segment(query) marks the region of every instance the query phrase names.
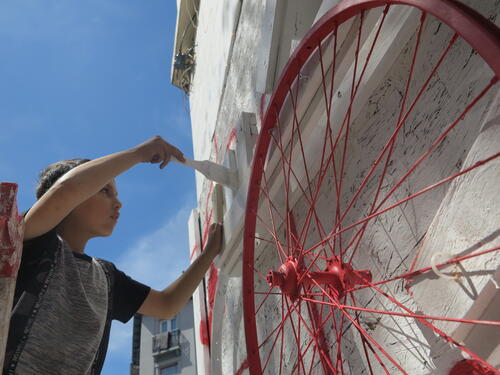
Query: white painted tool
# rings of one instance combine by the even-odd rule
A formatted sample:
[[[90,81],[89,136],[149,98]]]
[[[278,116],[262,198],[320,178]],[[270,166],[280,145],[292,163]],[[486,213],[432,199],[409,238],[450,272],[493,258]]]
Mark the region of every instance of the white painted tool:
[[[190,158],[185,157],[185,162],[180,161],[173,156],[171,160],[177,163],[194,168],[201,173],[208,179],[215,182],[219,183],[236,191],[237,189],[237,176],[236,172],[228,168],[213,162],[206,160],[201,161],[189,159]]]
[[[224,212],[225,212],[224,205],[224,194],[222,184],[216,183],[213,190],[211,198],[212,198],[213,218],[213,222],[223,224]]]

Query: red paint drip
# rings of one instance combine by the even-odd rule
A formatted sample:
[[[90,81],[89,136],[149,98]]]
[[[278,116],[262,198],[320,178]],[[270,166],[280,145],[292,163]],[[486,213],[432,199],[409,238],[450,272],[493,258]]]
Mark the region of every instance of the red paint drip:
[[[210,183],[210,187],[205,204],[205,212],[207,212],[208,206],[212,192],[213,192],[214,184],[212,183]]]
[[[210,201],[210,197],[212,193],[213,188],[213,184],[211,184],[207,199],[207,201],[205,205],[205,226],[203,232],[203,234],[201,240],[201,242],[202,248],[206,242],[209,232],[209,227],[211,223],[211,219],[213,214],[213,210],[212,208],[209,212],[208,209],[208,202]],[[190,258],[191,261],[196,252],[199,248],[199,246],[195,245],[191,251]]]
[[[207,319],[201,319],[199,327],[201,344],[205,346],[209,346],[210,342],[209,338],[211,333],[211,328],[212,314],[211,309],[212,305],[209,304],[209,308],[208,315]],[[211,221],[213,210],[208,211],[208,205],[214,186],[211,182],[210,189],[208,193],[205,205],[205,223],[201,240],[202,249],[203,248],[208,238]],[[196,246],[191,255],[192,257],[194,254],[194,250],[198,247]],[[210,300],[210,290],[209,292],[209,302]],[[210,284],[210,278],[209,280],[209,286]],[[208,323],[206,322],[208,318]],[[209,327],[207,330],[207,326]]]
[[[18,215],[18,211],[16,198],[18,186],[13,183],[0,183],[0,277],[16,278],[20,263],[22,250],[23,231],[22,218]]]
[[[218,275],[218,271],[214,265],[212,264],[210,268],[208,279],[208,284],[207,288],[208,290],[208,315],[207,319],[202,319],[200,322],[200,338],[202,345],[206,346],[210,346],[210,338],[212,334],[212,320],[213,308],[217,287]],[[208,331],[206,330],[208,325]]]
[[[206,223],[203,234],[202,242],[202,246],[204,247],[208,238],[209,232],[209,230],[213,213],[213,212],[212,208],[207,215],[206,219]]]
[[[216,267],[212,264],[211,264],[209,273],[208,282],[208,301],[210,309],[211,311],[215,300],[215,296],[217,287],[218,275],[218,271]]]
[[[200,340],[203,346],[210,346],[210,341],[212,325],[212,314],[216,291],[218,278],[218,272],[214,265],[212,264],[209,272],[207,290],[208,288],[208,314],[207,319],[201,319],[199,328],[200,332]],[[208,210],[210,199],[213,192],[214,184],[210,182],[210,188],[206,198],[205,207],[205,223],[201,240],[202,249],[204,247],[209,235],[209,230],[213,213],[213,208]],[[232,129],[228,142],[226,146],[226,150],[229,149],[236,136],[236,129]],[[216,135],[214,133],[213,140],[214,148],[217,161],[219,157],[217,139]],[[190,258],[193,257],[198,247],[196,245],[192,250]]]
[[[190,261],[198,250],[200,248],[198,247],[200,246],[196,245],[192,248],[190,255]]]
[[[217,288],[218,275],[218,271],[212,263],[210,270],[207,287],[208,291],[208,300],[209,310],[208,314],[209,332],[211,338],[212,332],[211,333],[212,326],[212,319],[213,307],[215,299],[215,296]]]
[[[209,346],[209,336],[207,330],[207,321],[206,319],[202,319],[201,321],[200,319],[200,325],[199,329],[200,333],[200,338],[202,345],[207,346]]]
[[[210,184],[209,192],[208,192],[205,204],[204,213],[205,211],[205,223],[207,226],[208,219],[207,221],[208,213],[208,206],[211,199],[210,199],[213,192],[214,186],[214,185],[211,181]]]
[[[229,150],[232,145],[232,144],[236,138],[236,129],[234,128],[232,128],[231,133],[230,133],[226,147],[226,151]]]
[[[208,193],[205,205],[205,224],[201,241],[202,248],[203,248],[205,244],[208,237],[209,231],[209,227],[211,223],[212,213],[213,215],[213,210],[212,208],[209,212],[208,207],[208,205],[210,201],[211,195],[213,191],[214,184],[212,183],[211,183],[209,192]]]
[[[249,368],[249,366],[248,359],[245,359],[235,374],[236,375],[242,375],[244,370]]]
[[[219,158],[218,146],[217,142],[217,138],[215,134],[214,133],[213,140],[214,147],[215,153],[215,158],[217,162]]]
[[[478,360],[465,359],[460,361],[450,370],[449,375],[494,375],[498,373],[493,370],[490,370],[484,367]]]

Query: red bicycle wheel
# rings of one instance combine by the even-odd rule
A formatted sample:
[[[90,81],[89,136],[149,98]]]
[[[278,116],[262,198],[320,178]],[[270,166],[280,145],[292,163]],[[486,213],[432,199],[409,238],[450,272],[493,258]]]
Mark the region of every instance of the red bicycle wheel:
[[[244,233],[243,268],[243,306],[248,359],[250,374],[361,374],[427,374],[437,369],[443,373],[497,374],[490,357],[496,348],[480,346],[471,333],[493,335],[489,342],[498,343],[500,322],[490,319],[486,307],[473,316],[499,263],[499,211],[495,202],[499,180],[500,145],[498,128],[487,122],[498,106],[498,79],[500,75],[500,34],[497,27],[471,9],[453,0],[351,0],[342,2],[323,16],[305,37],[288,62],[267,108],[256,147],[248,193]]]

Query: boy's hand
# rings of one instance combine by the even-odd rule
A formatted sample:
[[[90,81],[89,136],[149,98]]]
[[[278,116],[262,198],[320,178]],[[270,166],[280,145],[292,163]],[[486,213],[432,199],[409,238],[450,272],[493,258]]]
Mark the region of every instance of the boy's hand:
[[[205,251],[214,252],[214,255],[218,255],[222,249],[222,240],[223,228],[222,224],[216,223],[210,224],[208,240],[205,247]]]
[[[170,160],[172,156],[176,158],[182,162],[185,160],[182,152],[174,146],[165,141],[162,137],[156,136],[141,144],[133,148],[134,153],[136,153],[139,158],[141,162],[157,164],[157,163],[161,163],[159,168],[163,169],[167,165]]]

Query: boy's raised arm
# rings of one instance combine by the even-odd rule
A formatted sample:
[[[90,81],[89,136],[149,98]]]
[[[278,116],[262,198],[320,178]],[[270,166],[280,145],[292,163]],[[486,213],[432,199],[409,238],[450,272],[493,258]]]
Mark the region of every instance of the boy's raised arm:
[[[180,160],[184,160],[182,152],[161,138],[157,136],[131,149],[116,153],[92,160],[73,169],[61,177],[33,206],[24,218],[25,224],[24,241],[41,235],[49,231],[59,224],[72,210],[96,193],[117,176],[141,162],[160,163],[160,168],[164,168],[173,155]]]

